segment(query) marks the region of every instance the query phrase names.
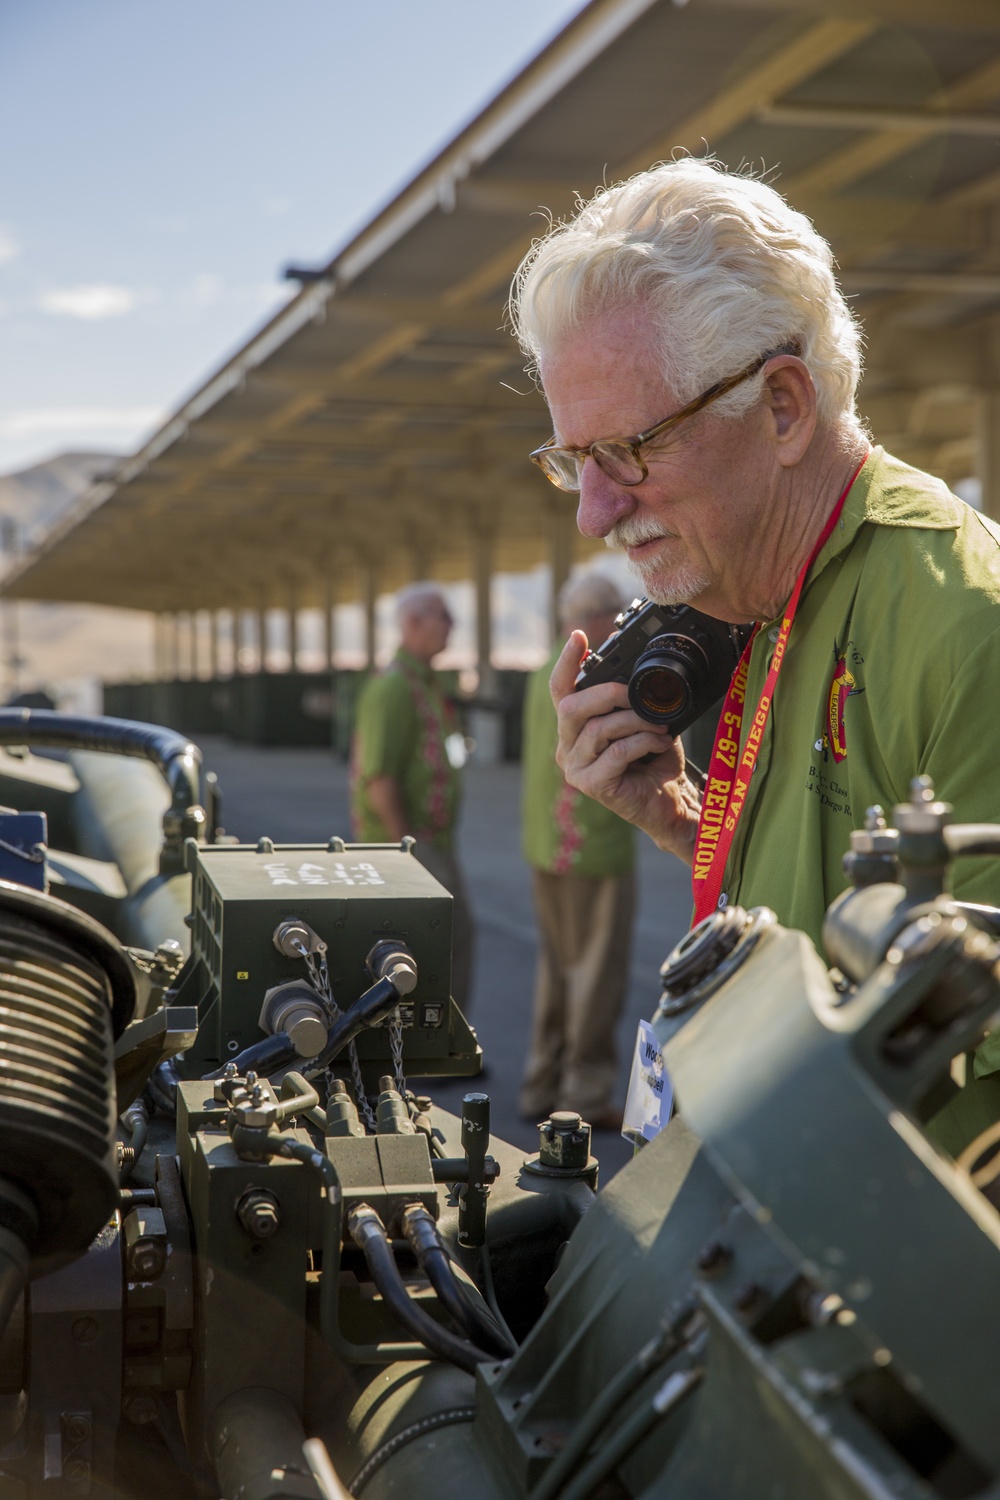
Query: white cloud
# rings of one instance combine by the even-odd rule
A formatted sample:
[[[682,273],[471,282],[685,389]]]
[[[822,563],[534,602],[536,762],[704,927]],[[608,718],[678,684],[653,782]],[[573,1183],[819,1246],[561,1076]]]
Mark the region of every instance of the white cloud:
[[[19,253],[20,247],[8,230],[0,225],[0,265],[13,260]]]
[[[162,421],[166,414],[163,408],[156,406],[135,407],[59,408],[24,409],[0,418],[0,439],[18,438],[36,434],[123,433],[136,436]]]
[[[100,283],[59,289],[43,294],[39,300],[39,305],[45,312],[88,320],[97,320],[125,315],[134,309],[142,299],[133,291],[124,287]]]

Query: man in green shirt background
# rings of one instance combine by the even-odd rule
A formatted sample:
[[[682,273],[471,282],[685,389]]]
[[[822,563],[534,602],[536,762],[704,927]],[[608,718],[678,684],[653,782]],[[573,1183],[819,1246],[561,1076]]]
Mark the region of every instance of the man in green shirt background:
[[[541,1120],[554,1108],[575,1108],[596,1128],[620,1128],[621,1112],[612,1099],[617,1076],[616,1027],[626,994],[635,906],[634,835],[630,824],[567,784],[554,758],[559,727],[549,691],[549,678],[564,644],[560,638],[547,663],[533,674],[526,693],[522,758],[522,848],[532,873],[539,943],[532,1032],[520,1099],[522,1114]],[[615,617],[626,604],[613,581],[592,571],[569,581],[560,592],[559,615],[564,631],[582,630],[593,648],[599,646],[613,630]]]
[[[464,880],[454,852],[454,832],[458,811],[465,746],[454,705],[449,701],[431,664],[446,646],[454,622],[441,589],[433,583],[417,583],[401,591],[395,604],[401,645],[387,668],[369,678],[359,697],[351,764],[351,796],[355,838],[365,842],[399,842],[406,834],[416,837],[415,855],[453,896],[452,994],[463,1011],[467,1011],[470,996],[473,938],[472,920]]]

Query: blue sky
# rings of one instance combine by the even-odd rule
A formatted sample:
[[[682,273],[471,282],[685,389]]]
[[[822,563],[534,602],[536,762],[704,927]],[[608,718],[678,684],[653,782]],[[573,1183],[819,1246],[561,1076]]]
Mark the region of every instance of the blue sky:
[[[129,451],[290,293],[279,277],[284,262],[320,263],[398,189],[581,7],[579,0],[151,0],[0,0],[0,474],[68,448]]]

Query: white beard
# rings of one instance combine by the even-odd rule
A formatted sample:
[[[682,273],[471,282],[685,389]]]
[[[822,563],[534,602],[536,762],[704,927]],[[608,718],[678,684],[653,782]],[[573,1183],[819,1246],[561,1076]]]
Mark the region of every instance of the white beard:
[[[672,567],[662,558],[651,557],[645,562],[629,560],[629,567],[639,580],[646,595],[656,603],[669,607],[691,602],[709,586],[710,580],[690,567]],[[605,537],[605,544],[609,549],[623,551],[630,547],[660,538],[670,539],[674,536],[649,516],[633,515],[620,520]]]

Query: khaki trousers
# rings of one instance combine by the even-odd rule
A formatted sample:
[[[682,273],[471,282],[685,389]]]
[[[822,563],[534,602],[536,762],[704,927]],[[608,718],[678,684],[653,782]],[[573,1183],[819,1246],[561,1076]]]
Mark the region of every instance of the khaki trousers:
[[[474,937],[472,916],[463,875],[453,853],[436,848],[427,841],[418,841],[414,850],[415,855],[424,866],[453,896],[452,980],[451,994],[466,1017],[471,997],[471,983]]]
[[[595,879],[573,875],[555,875],[532,871],[540,941],[532,1034],[520,1099],[521,1112],[541,1118],[552,1108],[572,1108],[587,1116],[610,1108],[618,1070],[615,1030],[626,995],[635,902],[635,874]]]

